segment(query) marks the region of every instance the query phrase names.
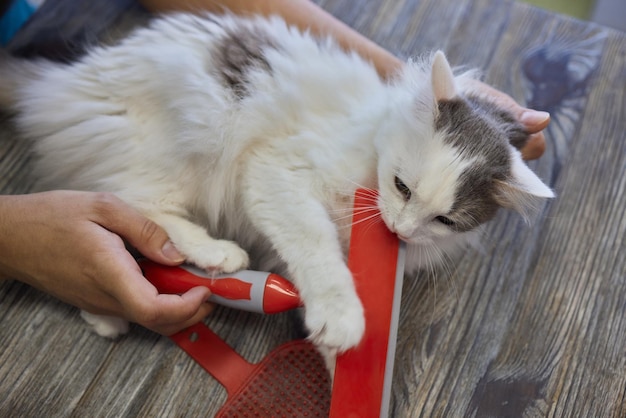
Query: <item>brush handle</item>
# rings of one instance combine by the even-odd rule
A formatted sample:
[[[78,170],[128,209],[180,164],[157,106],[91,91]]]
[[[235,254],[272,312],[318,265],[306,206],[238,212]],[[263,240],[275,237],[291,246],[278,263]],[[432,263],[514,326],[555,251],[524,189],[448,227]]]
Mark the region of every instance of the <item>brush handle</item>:
[[[286,311],[301,306],[301,301],[293,284],[282,277],[273,273],[245,270],[226,275],[212,276],[203,270],[189,265],[173,266],[166,266],[158,264],[147,259],[143,259],[138,262],[146,278],[162,293],[183,293],[194,287],[201,286],[207,287],[211,290],[212,294],[209,300],[215,303],[237,309],[260,313],[276,313]]]

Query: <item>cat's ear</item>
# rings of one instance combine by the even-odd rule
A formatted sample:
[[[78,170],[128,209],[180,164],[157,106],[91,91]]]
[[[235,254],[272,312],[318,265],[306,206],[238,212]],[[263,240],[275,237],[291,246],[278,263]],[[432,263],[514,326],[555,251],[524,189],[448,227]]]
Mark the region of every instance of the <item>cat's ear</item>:
[[[432,63],[431,74],[431,79],[434,97],[437,102],[450,100],[454,98],[457,94],[453,73],[451,68],[443,52],[438,50],[434,55]]]
[[[519,152],[515,151],[512,154],[511,180],[506,181],[496,181],[497,187],[495,198],[501,206],[515,210],[523,216],[527,218],[539,199],[544,198],[551,198],[555,197],[554,192],[546,185],[542,182],[539,178],[522,160]]]

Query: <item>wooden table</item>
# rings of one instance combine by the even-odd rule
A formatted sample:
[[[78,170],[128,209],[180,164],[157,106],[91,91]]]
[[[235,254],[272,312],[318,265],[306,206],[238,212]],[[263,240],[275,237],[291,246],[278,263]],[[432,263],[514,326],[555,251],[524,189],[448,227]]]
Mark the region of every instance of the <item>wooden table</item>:
[[[481,67],[488,81],[531,107],[551,111],[553,121],[547,131],[548,147],[544,157],[530,165],[558,192],[558,198],[543,205],[539,216],[530,228],[515,214],[503,212],[485,230],[482,249],[469,249],[458,263],[433,277],[427,274],[405,280],[392,400],[393,417],[622,417],[626,416],[626,106],[626,34],[555,15],[515,2],[491,0],[321,0],[320,5],[395,53],[406,57],[436,48],[444,48],[452,63]],[[73,416],[212,416],[226,398],[219,385],[170,341],[138,327],[114,343],[93,335],[79,318],[77,310],[17,282],[0,283],[0,416],[14,417]],[[255,362],[277,345],[300,335],[298,319],[291,313],[267,317],[220,308],[206,322],[242,354]],[[13,139],[5,121],[0,142],[0,190],[7,194],[29,191],[27,146]],[[60,32],[87,39],[103,27],[82,33],[74,19]],[[60,18],[48,10],[40,19],[49,39]],[[28,42],[37,30],[32,24],[15,44]],[[121,22],[101,10],[98,15],[109,22]],[[141,16],[134,7],[123,16]],[[125,1],[117,0],[108,4],[123,8]]]

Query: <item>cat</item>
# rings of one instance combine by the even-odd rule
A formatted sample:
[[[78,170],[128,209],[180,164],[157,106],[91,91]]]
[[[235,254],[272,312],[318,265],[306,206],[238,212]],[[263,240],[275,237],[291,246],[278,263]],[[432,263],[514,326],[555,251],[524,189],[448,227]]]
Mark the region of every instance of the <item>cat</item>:
[[[359,343],[364,331],[364,314],[344,257],[349,241],[352,197],[357,187],[378,191],[372,199],[373,222],[382,222],[407,245],[407,274],[463,248],[474,233],[503,206],[525,214],[537,199],[554,197],[553,192],[524,163],[518,150],[529,137],[520,124],[505,110],[470,92],[469,83],[476,75],[470,71],[455,76],[442,51],[409,62],[391,81],[382,81],[371,63],[341,48],[331,38],[319,38],[291,27],[278,18],[180,14],[163,15],[117,44],[92,48],[86,56],[71,65],[5,58],[0,66],[0,104],[15,110],[19,132],[32,141],[42,189],[72,189],[111,192],[163,227],[188,262],[213,272],[230,272],[249,267],[283,273],[295,283],[305,304],[304,322],[314,344],[341,352]],[[125,322],[87,314],[99,333],[113,338],[126,330]]]

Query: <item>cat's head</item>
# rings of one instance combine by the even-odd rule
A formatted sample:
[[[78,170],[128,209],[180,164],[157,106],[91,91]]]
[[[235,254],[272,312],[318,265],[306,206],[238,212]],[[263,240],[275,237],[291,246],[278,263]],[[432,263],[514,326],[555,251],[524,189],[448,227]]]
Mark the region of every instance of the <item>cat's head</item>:
[[[377,140],[379,159],[378,169],[379,205],[383,219],[391,230],[408,243],[430,246],[438,246],[470,231],[492,218],[500,207],[513,209],[525,216],[538,198],[549,198],[555,195],[523,162],[520,153],[511,143],[521,146],[524,142],[520,137],[528,137],[522,127],[505,110],[483,100],[463,94],[458,87],[464,80],[455,77],[443,53],[437,52],[429,62],[416,69],[410,68],[398,85],[397,100],[406,104],[395,108],[398,114],[391,115]],[[431,77],[424,83],[424,73]]]

